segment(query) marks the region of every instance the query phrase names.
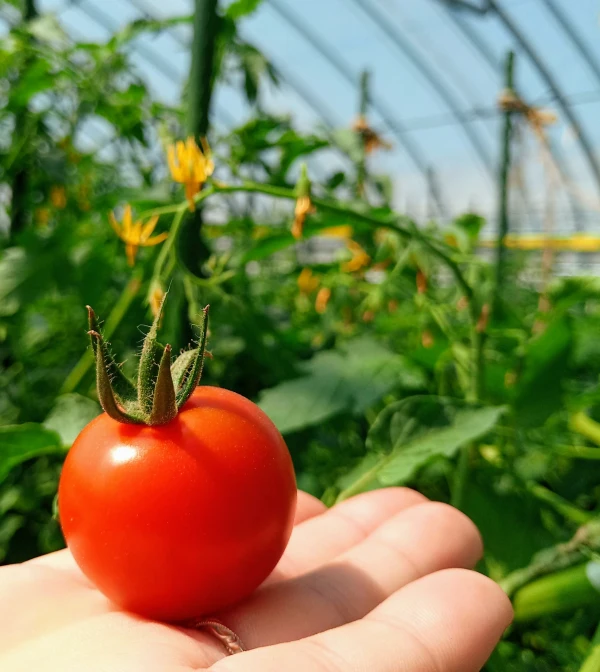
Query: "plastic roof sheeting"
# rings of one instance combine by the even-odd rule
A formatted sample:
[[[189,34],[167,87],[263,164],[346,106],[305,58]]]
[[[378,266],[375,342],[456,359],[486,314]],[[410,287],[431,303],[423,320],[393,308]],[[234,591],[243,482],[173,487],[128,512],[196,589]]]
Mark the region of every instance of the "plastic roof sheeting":
[[[314,129],[316,125],[350,126],[358,106],[358,78],[365,67],[372,73],[372,104],[369,120],[393,145],[392,151],[379,153],[371,162],[372,171],[393,175],[398,206],[421,219],[436,210],[432,206],[431,183],[438,187],[446,217],[470,207],[494,217],[500,142],[500,114],[496,103],[503,86],[503,63],[510,48],[517,52],[517,89],[527,103],[547,107],[558,113],[558,122],[546,130],[561,172],[560,180],[550,167],[532,131],[522,130],[515,145],[516,169],[513,175],[515,216],[522,230],[542,231],[551,200],[558,233],[568,233],[576,229],[594,230],[600,212],[600,183],[590,165],[600,156],[600,31],[597,0],[491,0],[356,0],[264,0],[258,11],[240,25],[243,36],[263,51],[283,75],[281,88],[268,87],[261,103],[273,113],[292,113],[302,129]],[[37,0],[38,11],[55,13],[66,30],[76,39],[103,40],[122,25],[137,18],[185,15],[192,11],[192,0]],[[133,60],[157,96],[174,103],[179,97],[188,71],[190,28],[180,25],[154,37],[142,36],[134,43]],[[215,92],[214,121],[221,129],[243,122],[251,112],[237,87],[223,85]],[[536,54],[589,141],[591,158],[585,154],[582,143],[547,82],[531,59]],[[522,35],[525,44],[519,43],[493,8],[493,4]],[[456,4],[469,4],[487,11],[473,12],[458,8]]]

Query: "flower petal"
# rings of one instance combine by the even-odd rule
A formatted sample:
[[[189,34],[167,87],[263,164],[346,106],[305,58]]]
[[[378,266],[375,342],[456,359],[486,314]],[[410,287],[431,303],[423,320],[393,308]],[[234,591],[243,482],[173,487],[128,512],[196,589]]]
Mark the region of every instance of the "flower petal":
[[[142,245],[146,247],[154,246],[160,244],[168,238],[169,234],[168,232],[164,232],[145,241]]]
[[[158,214],[149,219],[147,223],[142,227],[140,238],[140,242],[144,243],[150,236],[155,228],[159,218]]]
[[[174,181],[178,182],[182,182],[180,165],[176,162],[176,151],[174,145],[170,145],[167,150],[167,159],[170,172],[172,177]]]
[[[122,229],[120,225],[116,219],[113,212],[111,210],[109,213],[109,221],[111,225],[117,236],[121,239],[123,239],[123,234]]]
[[[194,182],[186,182],[185,187],[185,195],[188,201],[189,201],[190,209],[193,212],[195,209],[195,205],[194,196],[199,192],[201,187],[200,183]]]
[[[123,225],[124,235],[128,235],[129,230],[131,229],[132,223],[132,209],[130,204],[126,204],[124,208],[123,215],[123,221],[122,219]]]
[[[136,254],[137,254],[138,247],[134,244],[128,243],[126,246],[126,253],[129,265],[134,266]]]

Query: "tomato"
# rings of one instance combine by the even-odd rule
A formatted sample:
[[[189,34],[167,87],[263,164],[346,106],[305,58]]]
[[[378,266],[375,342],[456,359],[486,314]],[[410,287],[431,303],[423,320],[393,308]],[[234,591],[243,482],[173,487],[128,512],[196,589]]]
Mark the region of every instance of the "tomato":
[[[173,420],[160,426],[124,424],[103,413],[80,432],[66,459],[59,486],[59,516],[67,544],[80,568],[105,595],[121,607],[150,618],[171,622],[181,622],[216,612],[248,596],[268,577],[281,557],[291,534],[296,502],[296,485],[291,459],[284,440],[269,418],[251,401],[231,391],[207,386],[198,387]]]

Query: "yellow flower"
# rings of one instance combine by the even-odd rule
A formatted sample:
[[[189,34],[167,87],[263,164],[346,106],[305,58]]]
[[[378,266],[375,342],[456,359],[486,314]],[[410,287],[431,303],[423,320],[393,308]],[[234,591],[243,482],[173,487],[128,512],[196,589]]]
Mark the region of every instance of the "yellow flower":
[[[356,132],[362,135],[365,153],[369,154],[380,148],[388,150],[392,148],[391,144],[381,138],[381,137],[369,124],[364,116],[360,115],[355,121],[352,126],[352,129]]]
[[[169,168],[174,181],[185,185],[185,193],[191,211],[195,210],[194,196],[200,191],[202,186],[214,170],[214,164],[212,160],[210,147],[204,138],[201,142],[202,148],[199,147],[193,137],[188,137],[185,142],[179,141],[169,146],[167,155]]]
[[[435,343],[435,340],[432,334],[429,330],[424,330],[421,335],[421,343],[424,349],[428,349],[432,348]]]
[[[476,331],[479,333],[483,333],[486,329],[488,324],[490,313],[490,307],[486,302],[482,307],[480,315],[476,325]]]
[[[296,202],[295,211],[295,216],[291,231],[294,238],[299,239],[302,237],[304,225],[307,215],[315,212],[315,209],[312,203],[309,195],[299,196]]]
[[[67,202],[66,191],[64,186],[59,185],[55,185],[51,187],[50,194],[50,200],[53,206],[58,209],[65,209]]]
[[[35,220],[38,226],[47,226],[50,220],[50,212],[48,208],[43,207],[35,209]]]
[[[345,272],[354,272],[359,270],[370,263],[371,260],[369,256],[359,244],[352,240],[348,240],[347,246],[353,256],[348,262],[343,263],[341,268]]]
[[[302,237],[304,225],[307,215],[315,212],[315,208],[311,200],[311,182],[308,176],[308,172],[306,164],[302,164],[299,178],[295,190],[296,200],[294,221],[291,230],[293,237],[297,239]]]
[[[252,231],[252,239],[259,240],[269,235],[272,231],[272,227],[267,226],[263,225],[255,225]]]
[[[304,268],[301,272],[298,278],[297,282],[300,293],[307,295],[311,293],[316,290],[319,284],[319,279],[314,276],[310,268]]]
[[[319,235],[325,237],[334,238],[338,238],[347,239],[351,237],[353,233],[353,227],[349,225],[341,225],[337,226],[329,227],[320,231]]]
[[[321,314],[325,313],[328,303],[331,297],[331,289],[324,287],[319,290],[315,302],[315,309],[317,313]]]
[[[127,204],[124,209],[123,214],[122,224],[118,223],[113,213],[109,213],[110,222],[117,235],[126,245],[126,252],[129,265],[133,267],[138,248],[153,246],[161,243],[168,237],[168,233],[165,232],[153,237],[151,235],[160,217],[156,216],[151,217],[145,224],[140,220],[133,222],[131,205]]]

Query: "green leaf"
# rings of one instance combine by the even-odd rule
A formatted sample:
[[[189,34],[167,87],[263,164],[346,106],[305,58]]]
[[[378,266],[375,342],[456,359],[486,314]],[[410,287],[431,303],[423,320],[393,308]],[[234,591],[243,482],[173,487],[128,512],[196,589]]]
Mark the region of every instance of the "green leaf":
[[[11,88],[10,95],[10,104],[19,107],[23,107],[27,105],[33,96],[37,94],[52,88],[56,83],[56,76],[52,71],[52,67],[50,63],[43,59],[39,59],[23,72],[16,85]]]
[[[339,148],[344,153],[354,162],[356,163],[362,160],[363,152],[363,145],[359,134],[350,129],[341,128],[343,129],[336,129],[332,134],[332,140],[335,146]]]
[[[263,0],[236,0],[230,4],[225,11],[226,16],[232,19],[239,19],[252,13],[257,10],[262,1]]]
[[[395,388],[416,389],[423,387],[425,383],[421,370],[402,356],[394,353],[369,337],[362,337],[346,343],[337,350],[321,352],[301,367],[308,374],[298,379],[284,382],[275,387],[262,392],[259,405],[275,423],[281,432],[287,433],[318,424],[342,412],[362,413],[375,403],[384,395]]]
[[[28,29],[30,33],[38,41],[53,46],[66,46],[69,42],[69,37],[62,27],[57,17],[51,14],[43,14],[29,22]]]
[[[297,244],[298,240],[293,237],[289,229],[282,233],[282,229],[274,229],[274,233],[258,240],[256,244],[243,255],[240,262],[244,264],[250,261],[263,259]],[[347,217],[340,217],[334,214],[328,213],[326,217],[321,217],[317,214],[311,217],[310,221],[305,224],[303,234],[304,239],[319,235],[322,231],[341,224],[348,224],[349,221]],[[369,229],[369,225],[366,226],[359,222],[357,223],[353,222],[352,225],[355,232],[359,233]]]
[[[61,262],[57,262],[56,249],[51,249],[46,253],[36,254],[21,247],[11,247],[0,253],[0,317],[14,315],[25,303],[34,301],[39,294],[48,290],[48,285],[54,281],[54,275]]]
[[[282,234],[269,236],[259,240],[254,246],[243,255],[240,263],[245,264],[251,261],[263,259],[292,246],[298,242],[289,232]]]
[[[477,240],[481,230],[485,224],[485,219],[479,215],[472,213],[467,213],[461,216],[460,216],[454,220],[454,226],[463,231],[473,243]]]
[[[406,483],[420,469],[435,459],[452,458],[461,447],[485,435],[493,428],[504,411],[505,407],[473,407],[460,400],[434,396],[413,396],[387,406],[379,415],[372,425],[367,438],[367,447],[378,452],[369,452],[350,473],[339,480],[338,485],[343,491],[340,497],[344,498],[373,488]]]
[[[31,268],[27,254],[23,248],[10,248],[5,250],[0,261],[0,316],[6,316],[15,314],[18,310],[20,306],[18,291],[20,287],[29,277],[31,273]]]
[[[452,458],[462,446],[479,438],[489,432],[493,428],[504,411],[505,407],[486,407],[478,409],[466,409],[458,411],[448,427],[433,429],[422,436],[395,449],[392,457],[382,466],[378,473],[378,480],[383,485],[392,485],[406,482],[420,468],[433,459],[439,457]]]
[[[573,342],[571,323],[568,319],[559,319],[550,324],[543,333],[530,341],[523,363],[523,372],[518,381],[513,402],[518,422],[521,426],[528,427],[540,426],[556,411],[561,408],[563,400],[563,383],[568,373],[568,368]]]
[[[14,467],[27,460],[40,456],[50,454],[64,454],[60,437],[57,433],[36,423],[28,423],[19,425],[12,425],[0,427],[0,483]]]
[[[509,477],[504,470],[486,466],[473,471],[465,496],[464,510],[477,526],[483,537],[488,569],[495,580],[499,580],[510,571],[527,565],[536,552],[552,544],[556,541],[545,528],[542,519],[539,501],[522,488],[518,488],[516,479]]]
[[[61,395],[56,399],[55,404],[43,424],[49,430],[55,431],[60,436],[63,446],[70,446],[81,431],[88,423],[101,413],[101,409],[98,403],[93,400],[76,393]]]
[[[8,549],[8,544],[16,532],[26,524],[26,517],[18,514],[10,513],[12,514],[5,515],[0,522],[0,562],[3,562],[6,556]]]
[[[191,23],[192,19],[192,15],[185,15],[159,19],[151,19],[141,18],[133,21],[125,26],[109,40],[108,47],[112,49],[117,49],[124,46],[143,33],[158,33],[177,26]]]

